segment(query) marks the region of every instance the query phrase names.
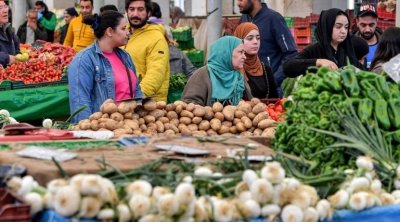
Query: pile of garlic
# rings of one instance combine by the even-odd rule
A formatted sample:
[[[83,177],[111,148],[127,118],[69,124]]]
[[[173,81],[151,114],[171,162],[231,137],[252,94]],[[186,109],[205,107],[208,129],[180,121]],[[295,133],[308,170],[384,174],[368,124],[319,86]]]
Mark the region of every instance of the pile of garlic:
[[[17,124],[18,122],[15,118],[11,117],[9,111],[4,109],[0,109],[0,129],[7,125],[12,124]]]
[[[356,161],[357,171],[347,170],[344,172],[348,175],[348,179],[342,184],[341,189],[331,196],[327,198],[331,204],[331,206],[337,209],[350,209],[355,211],[359,211],[376,206],[396,204],[400,204],[400,190],[393,191],[391,195],[382,188],[382,182],[378,179],[374,168],[373,159],[366,156],[359,156]],[[397,170],[397,177],[400,178],[400,167]],[[396,179],[395,184],[396,189],[399,189],[400,187],[396,185]]]

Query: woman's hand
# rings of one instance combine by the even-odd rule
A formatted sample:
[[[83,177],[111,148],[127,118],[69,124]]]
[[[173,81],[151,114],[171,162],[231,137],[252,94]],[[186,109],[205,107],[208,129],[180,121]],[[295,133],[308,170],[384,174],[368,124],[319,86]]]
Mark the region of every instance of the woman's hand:
[[[332,70],[337,70],[338,68],[338,66],[333,62],[329,60],[325,59],[317,59],[316,64],[317,67],[321,67],[323,66],[327,67]]]

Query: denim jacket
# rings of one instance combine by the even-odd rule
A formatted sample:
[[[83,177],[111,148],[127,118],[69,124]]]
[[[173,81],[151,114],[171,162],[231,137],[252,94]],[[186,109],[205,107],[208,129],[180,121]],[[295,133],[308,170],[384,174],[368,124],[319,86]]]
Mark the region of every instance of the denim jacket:
[[[101,104],[107,99],[111,99],[115,100],[115,88],[114,75],[111,64],[104,55],[96,40],[94,43],[77,54],[71,63],[68,69],[69,95],[70,111],[72,113],[86,104],[86,109],[82,111],[72,119],[72,123],[76,123],[83,119],[87,119],[92,113],[99,111]],[[132,71],[136,74],[135,68],[130,56],[123,49],[115,48],[115,52]],[[141,98],[143,97],[139,83],[139,79],[137,79],[134,98]]]

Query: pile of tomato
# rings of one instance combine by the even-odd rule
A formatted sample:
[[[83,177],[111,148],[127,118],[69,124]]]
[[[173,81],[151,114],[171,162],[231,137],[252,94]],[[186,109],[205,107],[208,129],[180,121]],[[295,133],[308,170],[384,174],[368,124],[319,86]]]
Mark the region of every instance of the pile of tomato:
[[[284,119],[283,115],[285,112],[285,111],[282,106],[282,104],[287,100],[285,99],[281,99],[276,102],[277,103],[272,103],[268,104],[266,110],[268,113],[270,118],[276,121],[277,121],[281,122],[285,120]]]
[[[0,82],[4,80],[17,81],[21,81],[25,84],[29,84],[59,81],[62,77],[64,68],[69,65],[75,55],[74,49],[62,45],[58,43],[53,43],[45,42],[42,47],[34,48],[29,45],[21,45],[21,51],[26,51],[29,55],[29,59],[24,62],[18,62],[0,70]]]

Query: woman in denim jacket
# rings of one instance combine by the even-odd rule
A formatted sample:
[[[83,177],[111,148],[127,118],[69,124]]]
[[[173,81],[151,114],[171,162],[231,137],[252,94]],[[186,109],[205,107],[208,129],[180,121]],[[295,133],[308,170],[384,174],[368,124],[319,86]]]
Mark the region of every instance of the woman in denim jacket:
[[[98,111],[102,103],[107,99],[112,99],[117,102],[123,100],[137,98],[141,98],[142,94],[135,68],[130,56],[124,50],[119,48],[127,43],[129,33],[126,27],[127,22],[123,15],[115,11],[105,11],[99,16],[96,14],[90,17],[83,19],[85,23],[91,25],[97,40],[91,45],[77,54],[68,68],[68,78],[70,90],[69,93],[69,99],[71,114],[86,104],[87,108],[74,117],[72,122],[76,123],[83,119],[87,119],[91,114]]]

